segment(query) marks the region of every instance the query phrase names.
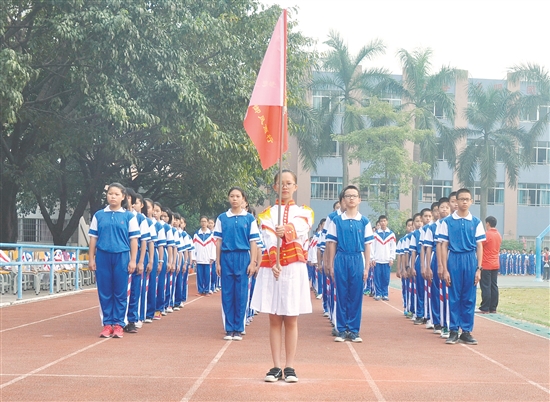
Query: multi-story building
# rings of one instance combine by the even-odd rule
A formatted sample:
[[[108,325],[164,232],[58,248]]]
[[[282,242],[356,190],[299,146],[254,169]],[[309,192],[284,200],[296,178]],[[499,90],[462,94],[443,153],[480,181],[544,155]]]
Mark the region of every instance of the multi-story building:
[[[497,228],[503,235],[504,239],[525,241],[528,247],[533,247],[534,240],[550,223],[550,123],[537,140],[531,154],[531,164],[529,168],[520,170],[516,188],[510,188],[506,182],[506,173],[502,162],[497,166],[497,181],[494,188],[489,189],[488,206],[488,215],[496,216],[498,223]],[[314,171],[305,171],[300,164],[296,139],[291,136],[287,165],[298,173],[299,187],[297,193],[297,202],[310,205],[316,213],[317,221],[329,213],[342,188],[342,162],[338,143],[334,142],[333,152],[322,158]],[[432,202],[460,187],[455,172],[448,168],[444,155],[440,153],[437,172],[431,179],[421,183],[417,194],[400,194],[394,189],[383,189],[392,193],[392,206],[401,210],[411,210],[413,197],[417,197],[419,210],[430,206]],[[525,95],[532,94],[535,89],[531,84],[523,82],[517,84],[504,80],[468,78],[456,81],[445,90],[455,99],[456,113],[455,120],[451,121],[434,105],[434,115],[444,123],[452,127],[467,127],[464,112],[468,104],[468,85],[472,83],[488,88],[507,88],[512,91],[520,91]],[[538,120],[550,111],[550,105],[545,105],[522,114],[519,124],[527,130]],[[369,188],[361,189],[362,197],[361,213],[368,215],[374,213],[369,206],[369,200],[375,200],[380,189],[375,182]],[[336,94],[330,91],[320,91],[312,90],[312,106],[319,107]],[[365,168],[364,163],[352,163],[349,167],[350,182],[357,178]],[[479,183],[472,189],[475,203],[471,209],[473,213],[479,215]],[[401,104],[401,98],[391,96],[385,100],[397,107]],[[412,144],[408,144],[410,153],[412,156]],[[393,76],[400,81],[402,76]],[[458,144],[458,149],[466,144]],[[545,244],[550,242],[547,238]]]

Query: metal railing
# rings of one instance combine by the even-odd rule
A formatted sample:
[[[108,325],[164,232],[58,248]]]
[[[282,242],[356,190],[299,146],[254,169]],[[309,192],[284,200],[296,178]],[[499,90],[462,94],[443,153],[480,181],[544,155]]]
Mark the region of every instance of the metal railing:
[[[7,267],[13,267],[9,270],[16,275],[16,280],[17,300],[23,299],[23,276],[27,274],[37,274],[37,271],[24,271],[23,266],[40,266],[49,265],[49,294],[54,294],[54,281],[56,274],[55,266],[62,265],[75,265],[74,276],[74,284],[75,290],[79,290],[80,280],[81,266],[88,264],[88,260],[80,260],[80,256],[81,252],[88,251],[88,247],[78,247],[46,245],[23,244],[9,243],[0,243],[0,249],[5,251],[8,249],[13,250],[17,250],[17,260],[6,262],[0,262],[0,269]],[[24,252],[41,251],[49,252],[49,259],[40,261],[23,261]],[[54,254],[56,250],[75,252],[75,260],[59,261],[54,260]],[[37,290],[35,282],[35,291],[38,293],[40,289],[40,283],[38,283],[39,288]],[[48,271],[40,271],[40,273],[46,275]],[[12,269],[16,266],[16,272]],[[59,276],[58,278],[58,288],[59,286]]]

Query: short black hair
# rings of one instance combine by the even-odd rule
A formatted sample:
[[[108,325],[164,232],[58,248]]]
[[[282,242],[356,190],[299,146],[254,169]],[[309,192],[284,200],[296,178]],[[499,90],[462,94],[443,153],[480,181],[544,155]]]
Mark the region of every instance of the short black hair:
[[[497,219],[493,216],[488,216],[487,218],[486,216],[485,222],[488,223],[491,228],[495,228],[497,224]]]

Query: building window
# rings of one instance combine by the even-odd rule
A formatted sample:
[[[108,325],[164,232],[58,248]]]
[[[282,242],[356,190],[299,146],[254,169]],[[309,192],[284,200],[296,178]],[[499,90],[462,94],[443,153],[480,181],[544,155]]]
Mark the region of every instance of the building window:
[[[550,105],[541,105],[539,106],[534,106],[522,111],[520,115],[520,121],[533,122],[544,119],[550,111]]]
[[[535,145],[531,152],[531,163],[534,164],[544,165],[550,163],[550,142],[546,141],[538,141]]]
[[[423,202],[431,203],[437,201],[443,197],[448,197],[452,190],[452,181],[438,180],[431,180],[433,181],[426,182],[422,185],[420,187],[418,195],[418,201]]]
[[[18,221],[18,242],[32,243],[47,244],[51,244],[53,241],[53,237],[47,225],[43,219],[27,218],[20,218]],[[74,244],[78,242],[78,229],[67,242],[70,244]],[[65,225],[69,222],[65,221]]]
[[[339,195],[342,190],[342,177],[328,176],[311,176],[311,199],[330,200],[339,200]]]
[[[399,202],[399,188],[398,184],[394,181],[388,187],[385,183],[380,183],[380,179],[376,178],[370,180],[369,186],[361,186],[361,199],[368,201],[377,201],[386,200],[386,199],[390,202]]]
[[[539,206],[550,206],[550,184],[518,183],[518,205]]]
[[[495,187],[490,187],[488,190],[488,194],[487,205],[502,205],[504,202],[504,182],[495,183]],[[474,184],[473,192],[474,194],[474,204],[480,204],[480,182],[476,181]]]
[[[337,113],[343,113],[344,109],[343,99],[344,99],[343,95],[341,91],[319,90],[314,90],[312,96],[313,108],[317,110],[321,110],[332,111],[333,107],[337,107]]]
[[[441,103],[435,102],[434,101],[433,110],[434,111],[432,111],[435,117],[439,119],[444,119],[445,117],[444,111]]]

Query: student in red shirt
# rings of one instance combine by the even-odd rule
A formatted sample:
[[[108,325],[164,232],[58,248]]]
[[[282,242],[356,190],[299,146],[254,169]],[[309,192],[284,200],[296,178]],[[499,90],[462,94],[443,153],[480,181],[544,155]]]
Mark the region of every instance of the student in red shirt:
[[[502,239],[501,235],[496,228],[497,221],[495,217],[490,216],[485,219],[486,239],[483,248],[483,257],[481,265],[482,269],[480,282],[482,301],[478,313],[484,314],[489,313],[496,313],[499,297],[497,281],[499,269],[499,255]]]

